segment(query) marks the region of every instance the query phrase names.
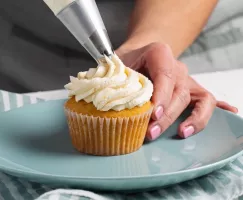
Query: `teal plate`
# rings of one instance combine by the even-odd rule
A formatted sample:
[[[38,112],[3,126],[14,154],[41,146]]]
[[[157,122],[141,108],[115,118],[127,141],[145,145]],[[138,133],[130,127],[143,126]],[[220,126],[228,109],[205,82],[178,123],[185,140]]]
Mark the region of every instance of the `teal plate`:
[[[150,190],[189,180],[204,175],[221,168],[242,154],[243,134],[243,120],[233,114],[217,109],[215,111],[206,129],[200,133],[185,140],[178,139],[176,135],[178,124],[187,116],[189,112],[185,113],[157,140],[153,142],[144,144],[142,148],[138,151],[129,155],[109,157],[102,157],[83,155],[74,150],[71,143],[63,110],[63,106],[64,100],[52,101],[27,106],[4,113],[0,114],[0,169],[6,173],[33,181],[58,185],[64,185],[78,187],[85,189],[118,191],[133,191]]]

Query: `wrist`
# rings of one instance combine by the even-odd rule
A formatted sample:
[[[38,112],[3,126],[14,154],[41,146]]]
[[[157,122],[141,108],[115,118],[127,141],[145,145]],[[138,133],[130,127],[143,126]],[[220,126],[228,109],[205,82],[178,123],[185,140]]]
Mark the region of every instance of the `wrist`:
[[[139,49],[141,49],[146,46],[152,43],[158,43],[156,42],[163,43],[161,39],[157,33],[153,31],[154,32],[145,31],[147,32],[140,32],[142,33],[135,32],[131,34],[130,35],[127,39],[117,50],[117,53],[118,51],[120,55],[124,55],[132,51]]]

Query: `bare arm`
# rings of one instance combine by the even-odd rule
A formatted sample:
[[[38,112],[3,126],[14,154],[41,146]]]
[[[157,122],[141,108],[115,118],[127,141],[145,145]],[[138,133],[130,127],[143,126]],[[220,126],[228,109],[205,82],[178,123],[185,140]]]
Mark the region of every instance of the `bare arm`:
[[[171,47],[174,54],[177,57],[192,43],[201,31],[211,13],[216,5],[218,1],[216,0],[137,0],[134,10],[132,14],[129,29],[129,33],[127,41],[122,45],[124,51],[129,48],[129,50],[139,48],[153,42],[159,42],[167,44]]]

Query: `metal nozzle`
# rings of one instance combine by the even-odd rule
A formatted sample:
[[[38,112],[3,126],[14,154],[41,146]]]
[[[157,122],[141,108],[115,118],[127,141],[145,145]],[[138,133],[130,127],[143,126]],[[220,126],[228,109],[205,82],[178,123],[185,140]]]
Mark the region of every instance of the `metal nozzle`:
[[[96,4],[94,0],[76,0],[60,11],[57,16],[60,20],[68,29],[95,60],[99,63],[102,58],[106,55],[110,57],[114,52],[109,38],[105,27],[103,22]]]

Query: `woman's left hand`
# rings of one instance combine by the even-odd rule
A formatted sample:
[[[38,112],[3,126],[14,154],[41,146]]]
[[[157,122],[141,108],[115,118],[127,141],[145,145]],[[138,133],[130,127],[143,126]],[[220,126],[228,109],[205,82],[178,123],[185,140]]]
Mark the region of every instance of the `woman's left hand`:
[[[216,106],[235,113],[239,110],[225,102],[217,101],[213,95],[193,80],[188,74],[187,67],[182,63],[176,60],[175,59],[169,46],[159,43],[153,43],[142,48],[133,50],[125,49],[121,47],[116,52],[121,59],[122,59],[126,66],[130,67],[142,73],[150,78],[154,85],[154,91],[152,99],[155,108],[152,115],[152,119],[148,127],[147,135],[146,136],[148,140],[154,140],[158,138],[180,115],[189,105],[193,106],[193,110],[190,116],[183,122],[179,126],[178,131],[178,135],[183,138],[186,138],[204,129],[212,115],[213,112]]]

